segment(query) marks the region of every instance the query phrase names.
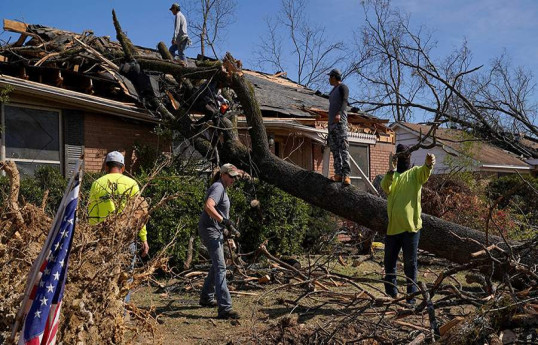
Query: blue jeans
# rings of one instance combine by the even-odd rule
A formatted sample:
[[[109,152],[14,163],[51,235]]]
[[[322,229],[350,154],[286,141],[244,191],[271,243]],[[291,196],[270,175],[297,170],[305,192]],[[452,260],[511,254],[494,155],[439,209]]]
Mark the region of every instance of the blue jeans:
[[[184,54],[184,50],[185,50],[187,44],[187,40],[186,39],[181,42],[182,43],[176,44],[174,44],[169,47],[169,52],[171,53],[172,57],[178,56],[179,59],[185,62],[186,62],[186,58]],[[177,54],[176,53],[177,50]]]
[[[201,238],[208,251],[211,261],[211,266],[208,275],[205,280],[200,297],[200,301],[211,301],[216,297],[219,313],[226,312],[232,309],[232,303],[230,294],[227,286],[226,275],[226,267],[223,248],[223,237],[222,235],[218,238]]]
[[[417,253],[420,236],[420,231],[416,233],[410,232],[406,232],[395,235],[387,235],[385,241],[385,252],[384,259],[385,275],[384,279],[385,283],[385,290],[387,294],[395,298],[397,294],[396,269],[398,255],[401,249],[403,250],[404,266],[404,272],[407,279],[407,295],[417,291]],[[407,301],[413,303],[415,299],[411,299]]]

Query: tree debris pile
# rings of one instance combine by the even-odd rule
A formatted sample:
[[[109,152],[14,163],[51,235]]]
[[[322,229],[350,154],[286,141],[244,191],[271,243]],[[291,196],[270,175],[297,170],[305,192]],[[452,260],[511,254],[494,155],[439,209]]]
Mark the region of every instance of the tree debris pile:
[[[53,86],[123,102],[138,102],[138,94],[133,84],[119,73],[119,61],[123,56],[120,44],[105,36],[99,37],[88,31],[78,34],[58,29],[8,20],[4,20],[4,30],[21,33],[21,38],[16,42],[0,46],[0,73]],[[157,52],[147,49],[137,49],[139,56],[154,58],[160,57]]]
[[[64,343],[75,344],[80,343],[93,344],[122,343],[126,326],[124,321],[125,309],[124,300],[129,290],[143,282],[157,268],[167,261],[160,257],[156,258],[145,267],[134,270],[134,281],[129,272],[134,255],[128,246],[134,242],[141,225],[147,220],[148,212],[147,207],[143,207],[144,200],[139,198],[127,204],[124,212],[110,217],[104,222],[95,226],[89,226],[85,218],[84,205],[79,205],[78,217],[69,264],[68,275],[61,313],[59,337]],[[6,340],[9,336],[23,297],[27,277],[33,262],[39,254],[52,224],[52,220],[42,209],[30,204],[24,204],[15,212],[12,207],[2,207],[3,211],[0,220],[0,265],[3,277],[0,281],[1,312],[3,316],[0,320],[0,337]],[[11,191],[10,200],[17,200],[18,194],[17,177],[11,180]],[[141,322],[135,330],[142,331],[151,330],[151,327]],[[13,162],[2,163],[2,167],[16,168]],[[15,218],[22,217],[23,224],[17,224]]]
[[[262,343],[341,344],[351,341],[358,344],[408,343],[421,344],[436,342],[440,344],[474,344],[487,342],[491,344],[503,334],[513,333],[520,342],[538,341],[538,277],[536,268],[523,265],[514,260],[520,253],[536,245],[537,239],[520,248],[512,248],[513,257],[492,247],[474,254],[475,259],[466,265],[456,265],[421,251],[419,257],[420,266],[419,289],[415,296],[417,303],[410,306],[406,301],[403,272],[398,278],[401,294],[394,300],[383,293],[380,276],[358,276],[344,273],[349,267],[371,264],[378,267],[382,259],[380,255],[374,256],[352,255],[344,257],[335,254],[313,257],[305,267],[274,256],[262,245],[254,252],[229,259],[232,277],[229,281],[231,293],[241,295],[256,295],[259,305],[266,307],[267,302],[285,311],[283,317],[272,321],[261,331],[242,335],[232,342],[239,344],[255,341]],[[178,275],[179,281],[165,288],[169,292],[184,292],[201,289],[206,272],[189,270]],[[519,265],[517,272],[501,281],[491,281],[491,261],[498,261],[503,265]],[[316,315],[327,315],[324,322],[307,322]],[[287,291],[285,298],[272,296],[281,291]]]

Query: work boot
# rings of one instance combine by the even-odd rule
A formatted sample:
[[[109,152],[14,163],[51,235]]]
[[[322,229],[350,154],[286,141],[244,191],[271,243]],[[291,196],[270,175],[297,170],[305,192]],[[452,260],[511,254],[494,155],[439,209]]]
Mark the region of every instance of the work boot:
[[[238,319],[240,318],[239,314],[235,311],[230,309],[231,310],[219,312],[218,316],[216,317],[219,319]]]
[[[343,181],[343,185],[347,185],[346,186],[351,184],[351,181],[349,176],[345,176]]]
[[[336,174],[330,178],[331,181],[340,182],[342,181],[342,176],[340,175]]]
[[[213,299],[214,300],[204,300],[200,299],[199,301],[199,305],[203,307],[217,307],[218,303]]]

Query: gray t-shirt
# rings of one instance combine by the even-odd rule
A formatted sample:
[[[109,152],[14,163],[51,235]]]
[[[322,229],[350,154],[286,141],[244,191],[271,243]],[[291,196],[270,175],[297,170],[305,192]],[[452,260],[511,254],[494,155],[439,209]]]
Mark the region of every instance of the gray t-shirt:
[[[230,201],[221,180],[218,180],[210,186],[206,193],[204,200],[204,206],[209,197],[214,200],[216,205],[215,208],[223,217],[229,218]],[[199,232],[201,237],[207,236],[210,238],[219,238],[224,227],[214,219],[210,217],[204,209],[200,217],[199,226]]]
[[[346,124],[347,120],[347,113],[346,111],[348,104],[349,89],[345,84],[341,83],[335,86],[331,91],[329,95],[329,101],[328,124],[330,129],[335,126],[334,120],[335,116],[339,113],[341,117],[340,121]]]

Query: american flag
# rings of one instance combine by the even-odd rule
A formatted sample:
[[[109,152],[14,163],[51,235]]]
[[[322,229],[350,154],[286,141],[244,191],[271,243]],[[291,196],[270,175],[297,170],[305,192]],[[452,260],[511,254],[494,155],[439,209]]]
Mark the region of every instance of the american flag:
[[[37,262],[39,269],[32,282],[33,286],[27,302],[23,304],[26,314],[18,345],[44,345],[55,344],[59,323],[60,312],[67,274],[68,260],[72,242],[76,219],[76,213],[80,184],[80,173],[77,168],[75,177],[71,179],[68,188],[57,213],[53,227],[41,255],[37,258],[43,262]]]

